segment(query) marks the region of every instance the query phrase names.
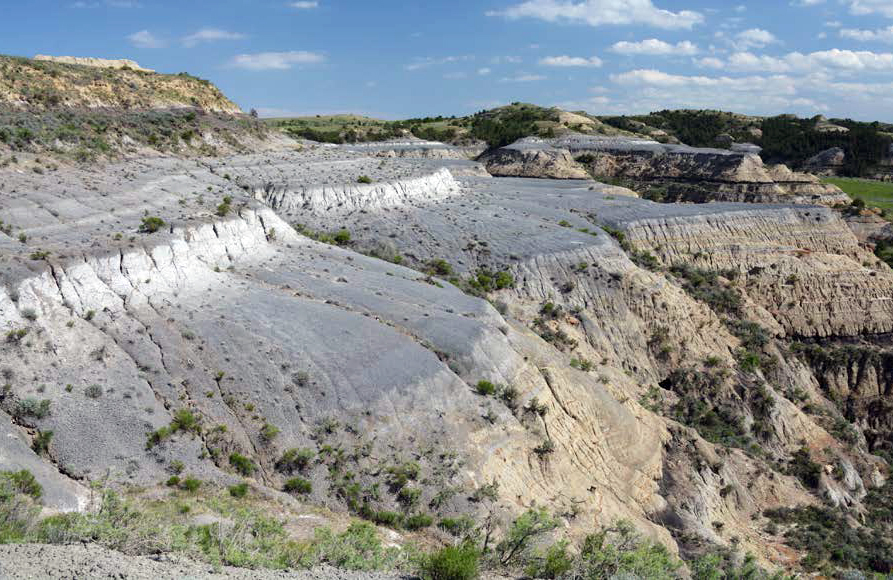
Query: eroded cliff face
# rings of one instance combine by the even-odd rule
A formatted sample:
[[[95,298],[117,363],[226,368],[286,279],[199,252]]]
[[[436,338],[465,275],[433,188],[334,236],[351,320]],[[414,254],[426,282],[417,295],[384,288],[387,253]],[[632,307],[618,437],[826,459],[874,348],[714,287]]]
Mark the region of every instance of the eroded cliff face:
[[[372,518],[374,510],[404,509],[404,500],[386,482],[387,469],[418,462],[418,507],[435,515],[516,513],[536,503],[560,514],[573,538],[620,517],[684,554],[737,543],[767,564],[794,567],[797,556],[766,528],[765,509],[826,502],[857,512],[867,491],[883,483],[889,467],[872,454],[889,422],[886,414],[871,411],[889,404],[889,368],[872,363],[845,387],[863,412],[845,415],[830,396],[844,381],[788,347],[792,341],[868,336],[892,332],[893,273],[864,250],[838,215],[823,207],[740,204],[657,204],[592,181],[476,177],[473,162],[417,158],[373,158],[345,147],[190,162],[159,160],[80,174],[61,188],[52,177],[9,173],[0,218],[14,227],[0,236],[2,361],[10,386],[0,405],[19,443],[5,442],[0,467],[44,465],[37,477],[53,491],[54,505],[70,510],[83,503],[86,483],[101,477],[149,486],[164,480],[173,461],[183,461],[185,473],[223,483],[237,480],[240,454],[255,465],[247,474],[260,486],[278,491],[289,474],[287,449],[310,448],[318,462],[302,474],[314,482],[309,501]],[[314,242],[291,228],[296,223],[319,232],[350,231],[344,249]],[[790,464],[802,449],[822,470],[807,487]],[[741,177],[748,164],[716,158],[709,173]],[[32,439],[51,429],[55,436],[42,459],[29,449]],[[841,440],[833,419],[850,419],[859,434],[854,442]],[[155,234],[137,232],[147,212],[166,222]],[[49,400],[46,415],[22,412],[21,402]],[[188,410],[201,426],[182,428],[181,411]],[[482,379],[505,387],[492,395],[477,386]],[[497,272],[507,273],[512,284],[491,285]],[[366,491],[377,483],[386,491],[376,498]]]
[[[528,138],[506,147],[485,154],[480,158],[492,175],[504,176],[559,178],[584,178],[590,176],[603,180],[622,179],[657,190],[661,201],[691,201],[701,203],[711,201],[730,201],[760,203],[808,203],[830,205],[849,202],[849,198],[835,186],[823,184],[814,176],[792,172],[784,166],[764,166],[758,154],[717,149],[701,149],[680,145],[669,145],[641,139],[596,137],[579,135],[569,135],[556,139]]]

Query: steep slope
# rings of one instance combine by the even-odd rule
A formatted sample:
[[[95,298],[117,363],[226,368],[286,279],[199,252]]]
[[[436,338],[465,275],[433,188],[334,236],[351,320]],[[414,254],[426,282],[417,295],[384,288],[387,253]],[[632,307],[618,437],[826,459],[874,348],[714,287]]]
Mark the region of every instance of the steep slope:
[[[46,505],[65,510],[89,504],[91,483],[140,486],[162,496],[173,474],[218,486],[246,482],[274,497],[284,490],[308,503],[398,528],[418,517],[469,518],[482,537],[501,537],[513,516],[540,505],[561,519],[562,534],[575,541],[621,517],[686,559],[721,549],[753,553],[764,566],[813,570],[819,565],[888,573],[889,560],[830,560],[793,541],[783,508],[870,515],[890,473],[882,454],[889,446],[887,362],[882,353],[848,358],[846,368],[875,377],[853,380],[808,349],[813,343],[880,341],[893,331],[893,272],[862,247],[838,214],[825,207],[750,203],[658,204],[597,181],[483,177],[477,163],[425,154],[379,157],[383,147],[321,147],[211,159],[149,159],[57,174],[2,170],[0,254],[0,371],[7,382],[0,408],[8,423],[0,470],[30,469],[47,490]],[[712,176],[778,185],[756,159],[685,150],[658,151],[652,157],[679,157],[668,167],[696,182]],[[845,519],[847,533],[876,532],[874,541],[850,539],[852,553],[884,550],[889,524]],[[845,393],[852,408],[841,407],[835,393]]]
[[[192,155],[212,155],[295,146],[292,141],[281,135],[272,135],[261,121],[244,114],[211,83],[184,73],[169,75],[134,68],[116,61],[95,63],[95,59],[86,59],[89,64],[27,59],[0,55],[0,165],[50,158],[63,163],[86,163],[102,159],[163,154]],[[28,163],[25,168],[36,171],[51,170],[54,164],[34,168]]]
[[[220,90],[208,81],[183,73],[175,75],[159,74],[141,69],[102,67],[38,59],[19,58],[0,55],[0,107],[35,112],[60,109],[109,109],[132,110],[199,108],[206,111],[233,114],[241,113],[240,108],[224,96]]]

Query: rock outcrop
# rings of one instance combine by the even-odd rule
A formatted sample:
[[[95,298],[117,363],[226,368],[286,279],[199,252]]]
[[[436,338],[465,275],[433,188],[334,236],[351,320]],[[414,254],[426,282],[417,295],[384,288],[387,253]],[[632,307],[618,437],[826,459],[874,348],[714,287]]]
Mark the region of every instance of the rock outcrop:
[[[143,72],[152,73],[156,71],[141,67],[137,62],[127,59],[108,59],[88,57],[57,56],[41,55],[36,55],[33,60],[42,61],[47,61],[60,63],[94,67],[97,68],[122,69],[128,69]]]
[[[0,56],[0,106],[14,111],[32,113],[65,110],[89,110],[114,111],[120,115],[126,112],[191,108],[215,113],[238,114],[242,112],[237,105],[225,97],[219,89],[208,81],[184,73],[171,75],[154,73],[121,66],[89,66],[49,60],[37,60]]]
[[[569,151],[565,149],[549,147],[539,148],[526,147],[525,144],[516,144],[485,153],[479,159],[485,166],[491,175],[501,177],[524,177],[566,179],[589,179],[590,176],[585,169],[575,162]]]
[[[836,175],[844,165],[846,155],[844,150],[838,147],[834,147],[823,151],[808,159],[804,164],[804,169],[816,174],[823,175]]]
[[[623,179],[663,189],[664,201],[731,201],[765,203],[814,203],[829,205],[848,202],[850,198],[835,186],[822,184],[817,177],[793,172],[783,166],[765,167],[758,155],[718,149],[702,149],[638,139],[570,135],[556,139],[527,138],[507,147],[485,154],[481,159],[491,174],[505,176],[564,178],[570,177],[579,178],[582,169],[595,178]]]

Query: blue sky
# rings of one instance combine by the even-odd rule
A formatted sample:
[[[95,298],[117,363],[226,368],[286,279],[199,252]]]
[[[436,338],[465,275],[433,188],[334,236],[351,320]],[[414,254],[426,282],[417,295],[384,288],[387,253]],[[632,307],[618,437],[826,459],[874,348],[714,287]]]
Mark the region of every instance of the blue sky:
[[[893,121],[893,0],[746,0],[727,2],[699,0],[431,0],[423,2],[388,0],[179,0],[27,0],[1,0],[0,53],[28,56],[39,54],[133,58],[143,66],[165,72],[188,72],[213,81],[244,109],[257,108],[264,116],[352,112],[387,118],[467,113],[516,100],[603,114],[646,112],[663,108],[715,108],[755,114],[795,113]]]

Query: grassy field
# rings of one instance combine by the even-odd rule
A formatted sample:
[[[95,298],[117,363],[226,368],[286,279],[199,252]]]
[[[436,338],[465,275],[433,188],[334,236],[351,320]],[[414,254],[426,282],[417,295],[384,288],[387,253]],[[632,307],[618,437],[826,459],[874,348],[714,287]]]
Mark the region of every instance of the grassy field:
[[[837,186],[853,198],[861,198],[870,206],[875,206],[889,211],[893,211],[893,183],[850,178],[825,178],[822,182],[833,184]]]

